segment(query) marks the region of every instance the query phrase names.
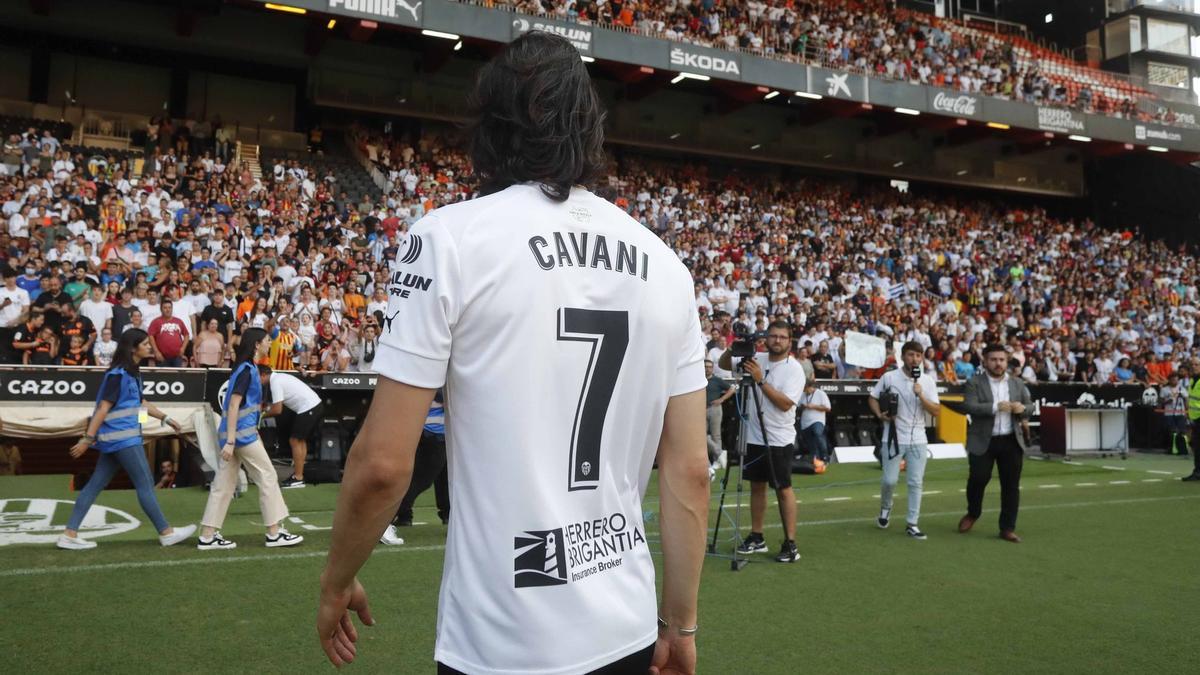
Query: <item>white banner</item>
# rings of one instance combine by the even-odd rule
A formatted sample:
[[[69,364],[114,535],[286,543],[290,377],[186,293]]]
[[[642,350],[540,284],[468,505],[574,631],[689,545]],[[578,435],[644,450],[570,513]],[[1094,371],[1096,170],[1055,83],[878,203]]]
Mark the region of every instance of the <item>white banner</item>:
[[[852,331],[847,331],[845,339],[846,349],[845,360],[848,364],[865,368],[879,368],[883,366],[886,360],[886,345],[883,339],[865,334]]]

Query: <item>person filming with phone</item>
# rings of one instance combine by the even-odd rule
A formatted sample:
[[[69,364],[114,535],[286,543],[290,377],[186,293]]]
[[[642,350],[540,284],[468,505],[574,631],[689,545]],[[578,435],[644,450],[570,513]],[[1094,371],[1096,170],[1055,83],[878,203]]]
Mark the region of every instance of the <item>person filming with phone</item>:
[[[925,415],[937,417],[941,410],[934,377],[922,369],[924,347],[917,341],[908,341],[901,348],[901,366],[884,374],[876,384],[869,396],[868,403],[871,412],[883,422],[881,457],[883,472],[881,483],[881,505],[877,523],[880,528],[888,528],[895,488],[898,481],[902,460],[907,466],[908,503],[906,535],[921,541],[927,538],[918,525],[921,503],[923,479],[928,453]]]

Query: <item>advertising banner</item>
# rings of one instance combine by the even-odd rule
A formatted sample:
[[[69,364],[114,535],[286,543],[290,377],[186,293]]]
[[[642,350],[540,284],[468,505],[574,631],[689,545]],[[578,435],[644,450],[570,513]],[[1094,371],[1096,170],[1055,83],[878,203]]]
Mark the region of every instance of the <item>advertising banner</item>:
[[[670,69],[728,80],[742,80],[741,57],[739,53],[688,44],[667,42]]]
[[[560,21],[543,17],[536,17],[517,14],[512,20],[512,40],[531,31],[539,31],[555,34],[566,38],[582,55],[594,56],[594,35],[592,26],[573,22]]]
[[[981,101],[983,96],[930,87],[926,90],[928,111],[949,116],[976,119],[982,118],[982,108]]]
[[[814,66],[809,68],[808,77],[808,92],[829,97],[861,101],[867,101],[865,80],[862,76],[847,72],[830,70]]]
[[[99,392],[99,388],[105,371],[99,368],[22,367],[0,370],[0,401],[37,403],[44,402],[94,402]],[[153,403],[168,403],[199,402],[204,400],[206,372],[201,370],[156,370],[146,369],[142,371],[143,395]]]

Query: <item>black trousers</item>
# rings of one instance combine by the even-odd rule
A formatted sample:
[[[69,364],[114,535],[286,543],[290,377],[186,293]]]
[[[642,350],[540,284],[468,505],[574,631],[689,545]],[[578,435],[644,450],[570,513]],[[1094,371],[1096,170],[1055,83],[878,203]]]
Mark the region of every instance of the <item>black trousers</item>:
[[[445,442],[444,438],[423,431],[415,456],[413,473],[409,488],[398,509],[394,523],[411,523],[413,516],[413,505],[417,497],[433,485],[435,489],[435,497],[439,518],[446,520],[449,516],[450,506]]]
[[[1193,458],[1194,468],[1193,474],[1200,475],[1200,448],[1197,444],[1200,440],[1200,420],[1191,422],[1191,450]]]
[[[648,671],[653,658],[655,643],[649,646],[621,659],[591,671],[590,675],[645,675]],[[466,675],[466,674],[438,662],[438,675]]]
[[[977,518],[981,516],[983,499],[986,487],[991,480],[993,465],[997,466],[1001,488],[1001,507],[999,521],[999,530],[1015,530],[1020,498],[1019,485],[1023,462],[1023,452],[1014,435],[992,437],[986,452],[981,455],[969,455],[969,476],[967,486],[968,515]]]

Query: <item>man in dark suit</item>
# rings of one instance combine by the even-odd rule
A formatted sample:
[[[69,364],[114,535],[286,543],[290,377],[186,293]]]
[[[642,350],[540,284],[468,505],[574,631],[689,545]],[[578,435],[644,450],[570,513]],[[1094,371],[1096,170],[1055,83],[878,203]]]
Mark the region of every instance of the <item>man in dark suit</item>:
[[[1015,531],[1020,496],[1019,482],[1028,439],[1028,416],[1031,411],[1031,395],[1023,381],[1007,373],[1009,355],[1003,345],[989,343],[983,352],[985,372],[970,378],[964,388],[964,410],[972,419],[968,428],[966,446],[969,462],[969,476],[967,486],[968,513],[959,521],[959,533],[967,533],[981,515],[984,491],[991,478],[993,465],[997,466],[1001,486],[1000,537],[1014,543],[1021,542]]]

